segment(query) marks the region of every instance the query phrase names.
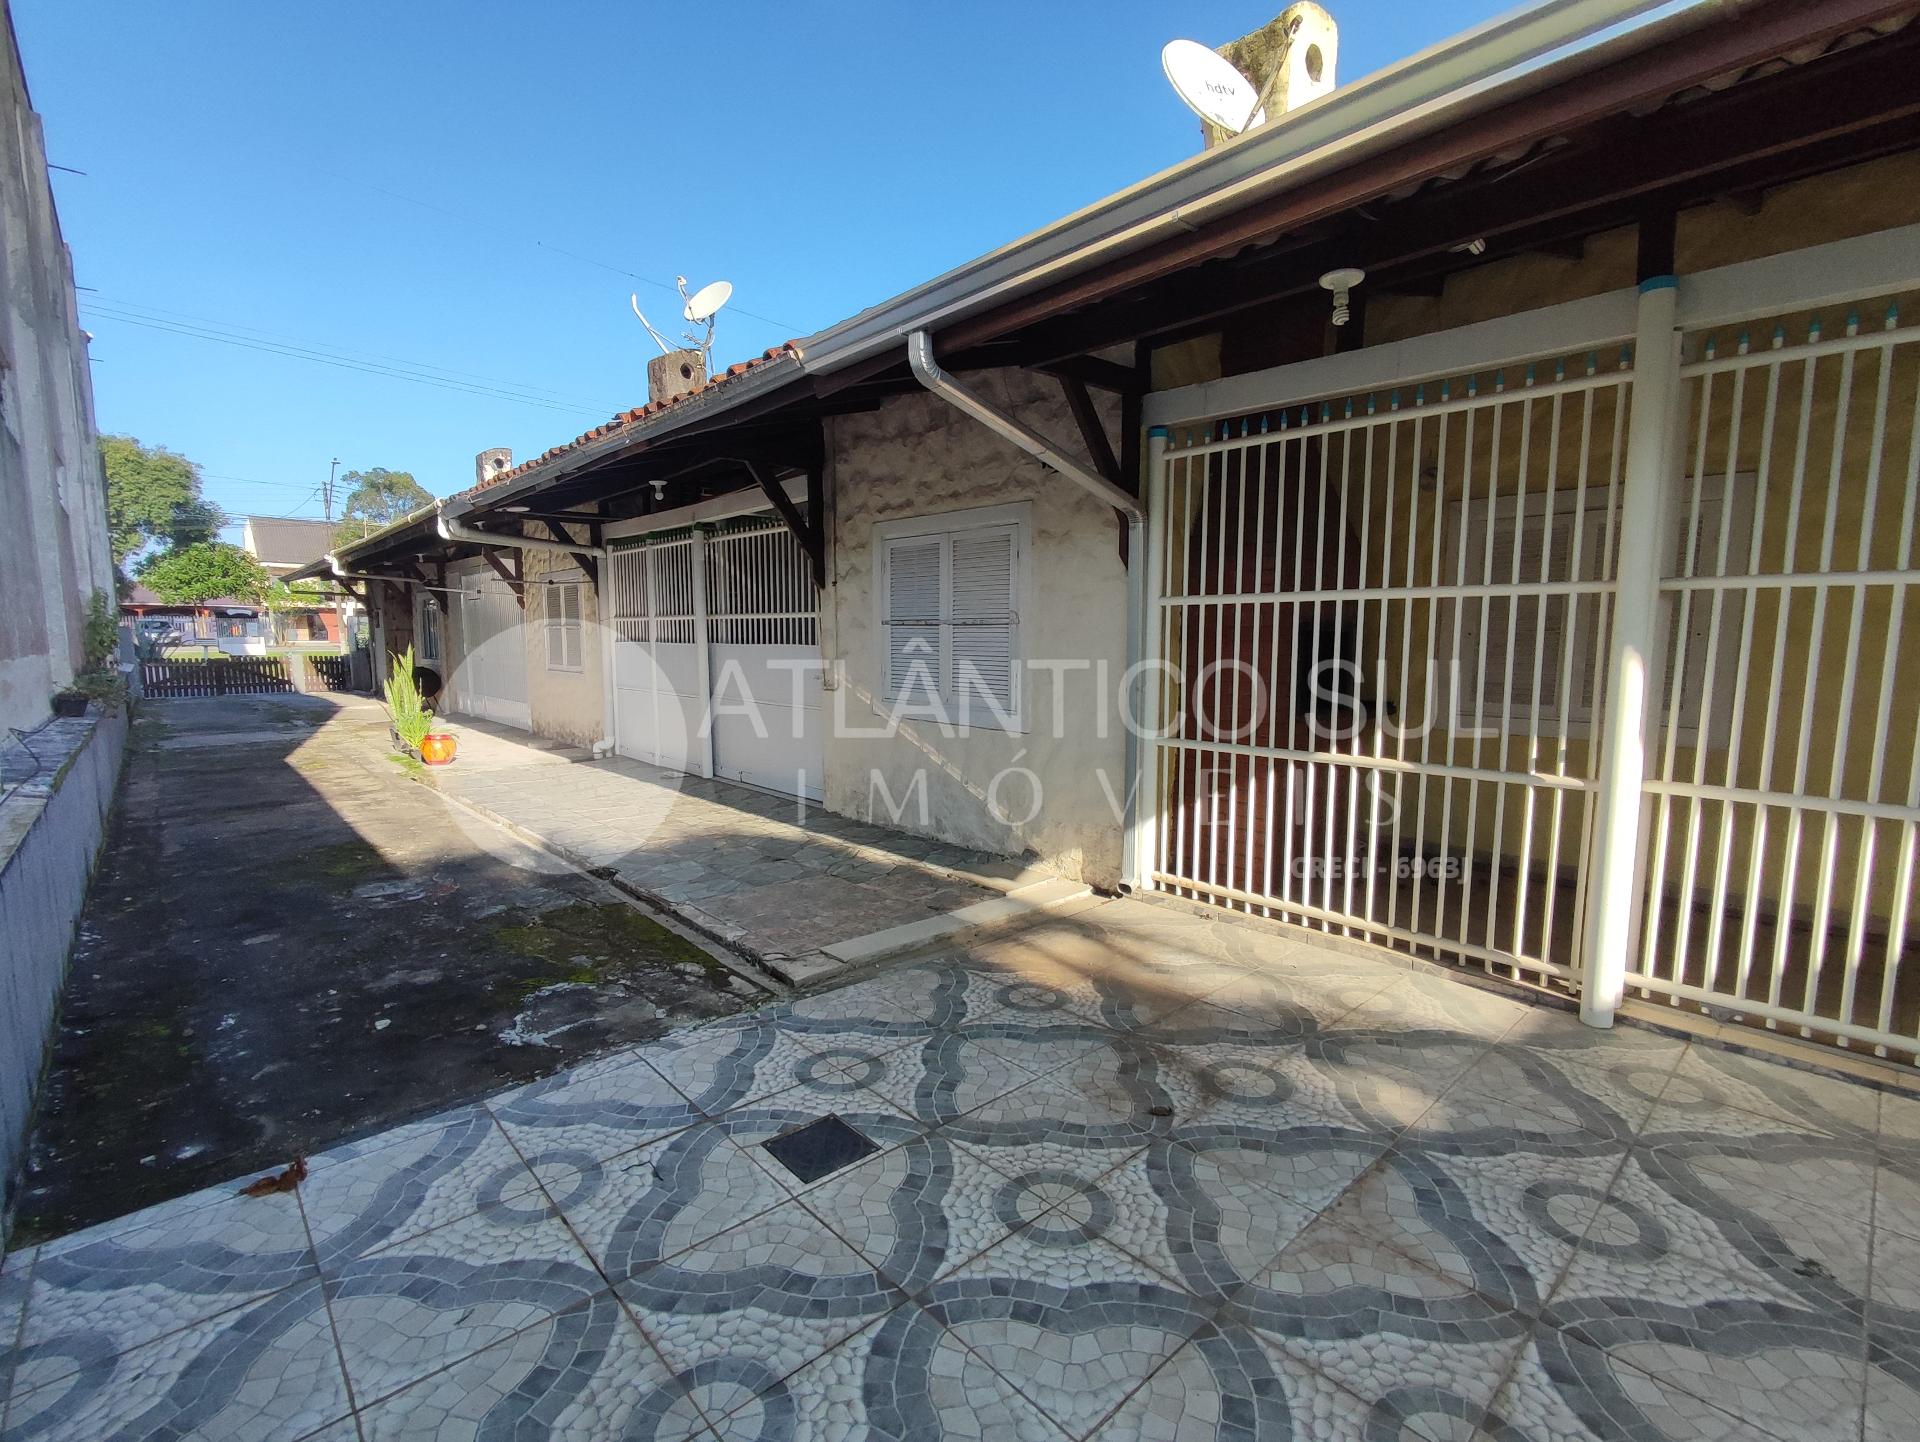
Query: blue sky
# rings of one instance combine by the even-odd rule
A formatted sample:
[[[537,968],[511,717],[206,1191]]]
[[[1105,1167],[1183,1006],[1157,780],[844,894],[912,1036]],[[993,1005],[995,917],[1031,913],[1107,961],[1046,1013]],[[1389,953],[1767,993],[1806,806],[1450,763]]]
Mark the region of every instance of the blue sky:
[[[318,485],[336,455],[345,469],[407,469],[438,495],[471,483],[473,453],[494,444],[531,456],[644,399],[644,362],[655,350],[627,309],[632,289],[658,327],[679,319],[673,277],[736,283],[715,344],[720,364],[826,325],[1190,155],[1198,130],[1160,76],[1158,48],[1177,34],[1218,45],[1265,22],[1284,1],[970,0],[966,3],[658,4],[496,0],[261,5],[257,0],[12,0],[32,94],[46,131],[53,178],[93,346],[99,425],[184,452],[204,466],[209,496],[234,513],[319,515]],[[1331,7],[1342,26],[1339,79],[1349,81],[1509,7],[1472,0],[1441,6],[1379,0]],[[451,390],[357,368],[431,369]]]

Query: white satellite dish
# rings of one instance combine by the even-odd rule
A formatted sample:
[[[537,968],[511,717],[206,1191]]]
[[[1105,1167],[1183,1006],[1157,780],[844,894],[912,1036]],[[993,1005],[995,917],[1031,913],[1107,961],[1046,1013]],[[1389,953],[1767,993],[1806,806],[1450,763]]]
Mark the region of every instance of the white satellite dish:
[[[686,321],[697,324],[709,321],[729,300],[733,291],[732,284],[724,279],[707,284],[686,300],[683,312]]]
[[[1258,91],[1231,63],[1211,49],[1192,40],[1175,39],[1162,48],[1163,71],[1182,101],[1199,117],[1235,135],[1266,120]]]

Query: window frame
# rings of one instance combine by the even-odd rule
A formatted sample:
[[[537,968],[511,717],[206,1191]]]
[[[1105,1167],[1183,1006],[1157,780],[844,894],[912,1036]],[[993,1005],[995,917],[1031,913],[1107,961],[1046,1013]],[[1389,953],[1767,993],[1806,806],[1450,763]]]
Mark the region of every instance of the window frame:
[[[582,673],[585,668],[582,580],[546,581],[542,586],[542,626],[547,670],[568,673]],[[567,650],[566,638],[569,631],[573,635],[575,660],[570,664],[564,659]],[[572,614],[568,615],[562,593],[572,593]],[[554,614],[555,601],[562,601],[559,615]],[[556,635],[561,641],[558,653],[555,646]]]
[[[1027,732],[1025,657],[1027,640],[1024,612],[1032,592],[1032,531],[1030,502],[955,510],[874,524],[872,531],[874,632],[877,679],[874,689],[875,707],[896,718],[939,721],[963,730],[989,730],[1021,735]],[[953,597],[952,550],[955,538],[986,531],[1006,531],[1012,540],[1008,631],[1009,696],[1004,715],[975,691],[959,693],[952,680]],[[893,548],[900,543],[937,537],[941,542],[937,664],[939,689],[933,702],[902,701],[893,688],[891,662],[892,624],[888,612]]]

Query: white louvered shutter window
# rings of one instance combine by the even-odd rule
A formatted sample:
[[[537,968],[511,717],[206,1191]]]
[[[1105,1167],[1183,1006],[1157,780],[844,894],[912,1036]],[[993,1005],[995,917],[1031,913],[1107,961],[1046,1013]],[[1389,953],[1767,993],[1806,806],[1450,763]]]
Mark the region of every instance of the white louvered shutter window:
[[[582,616],[579,583],[549,584],[545,589],[547,663],[548,669],[575,671],[583,669]]]
[[[1014,586],[1017,538],[1013,526],[959,533],[951,539],[950,560],[951,683],[960,719],[991,713],[1010,718],[1016,710],[1015,627]]]
[[[944,590],[947,538],[942,535],[894,539],[885,545],[887,698],[908,707],[928,707],[940,702],[945,692],[947,671],[943,649]]]
[[[898,710],[927,712],[960,724],[1018,727],[1020,706],[1019,598],[1022,570],[1022,522],[995,520],[941,531],[920,530],[882,540],[885,700]]]

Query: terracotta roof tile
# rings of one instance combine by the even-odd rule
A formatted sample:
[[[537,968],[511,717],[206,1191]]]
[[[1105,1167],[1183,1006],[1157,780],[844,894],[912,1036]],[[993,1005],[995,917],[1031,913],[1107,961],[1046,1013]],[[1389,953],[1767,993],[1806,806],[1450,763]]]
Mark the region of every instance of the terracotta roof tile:
[[[563,456],[586,444],[614,434],[625,427],[661,414],[689,397],[704,396],[763,365],[801,352],[797,341],[788,341],[750,360],[733,364],[698,389],[668,400],[649,402],[620,413],[569,442],[549,449],[534,459],[492,476],[461,494],[471,496],[499,487],[525,475],[534,468]]]

